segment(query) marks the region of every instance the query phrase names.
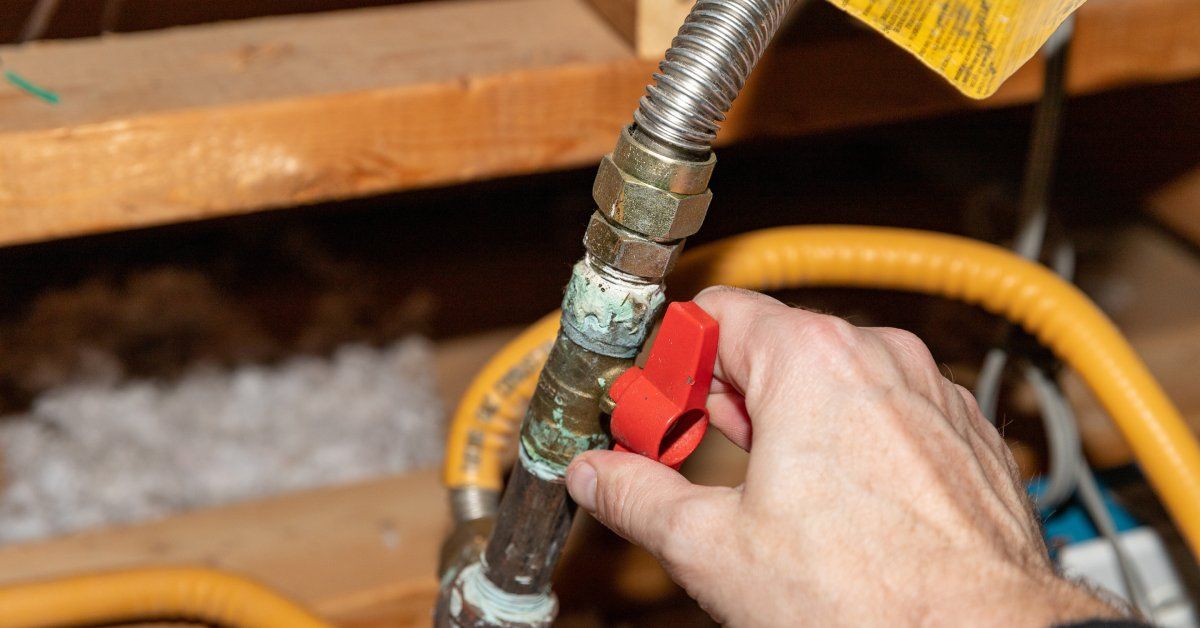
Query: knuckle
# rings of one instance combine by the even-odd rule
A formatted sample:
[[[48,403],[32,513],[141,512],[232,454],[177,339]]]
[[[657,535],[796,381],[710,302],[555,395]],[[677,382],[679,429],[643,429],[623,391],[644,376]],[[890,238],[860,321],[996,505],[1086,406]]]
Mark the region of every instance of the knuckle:
[[[911,366],[918,366],[929,369],[937,370],[933,356],[927,345],[915,334],[907,330],[896,328],[881,328],[877,330],[900,354],[901,360]]]
[[[719,284],[711,286],[705,288],[696,295],[696,299],[756,299],[762,297],[762,294],[748,289],[729,285]]]
[[[968,411],[973,415],[983,415],[977,401],[973,393],[963,386],[956,383],[951,383],[957,393],[963,400],[966,405]]]
[[[826,357],[838,359],[843,358],[853,353],[860,340],[858,336],[860,330],[846,321],[836,317],[823,315],[805,320],[796,322],[802,326],[802,333],[808,346]]]

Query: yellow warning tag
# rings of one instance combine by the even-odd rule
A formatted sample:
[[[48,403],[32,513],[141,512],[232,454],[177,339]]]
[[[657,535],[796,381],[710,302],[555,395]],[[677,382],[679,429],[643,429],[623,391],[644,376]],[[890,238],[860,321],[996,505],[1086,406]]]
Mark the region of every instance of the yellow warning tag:
[[[861,20],[915,56],[966,95],[977,99],[989,96],[1045,43],[1058,27],[1085,0],[828,0],[833,4]]]

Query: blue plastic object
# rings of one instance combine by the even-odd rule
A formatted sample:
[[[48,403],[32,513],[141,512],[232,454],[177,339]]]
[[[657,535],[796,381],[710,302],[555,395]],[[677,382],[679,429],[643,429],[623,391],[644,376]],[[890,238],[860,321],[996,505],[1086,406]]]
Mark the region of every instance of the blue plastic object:
[[[1074,497],[1063,505],[1051,511],[1040,512],[1044,525],[1044,536],[1048,546],[1052,552],[1057,548],[1098,537],[1099,533],[1082,505]],[[1111,492],[1101,481],[1100,487],[1106,507],[1112,515],[1118,532],[1124,531],[1139,527],[1140,523],[1125,509],[1115,501]],[[1035,478],[1028,486],[1029,495],[1036,497],[1043,488],[1041,478]]]

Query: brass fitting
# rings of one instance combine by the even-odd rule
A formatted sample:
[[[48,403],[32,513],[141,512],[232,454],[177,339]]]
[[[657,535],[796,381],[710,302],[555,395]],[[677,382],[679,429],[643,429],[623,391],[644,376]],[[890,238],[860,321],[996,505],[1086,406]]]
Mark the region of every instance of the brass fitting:
[[[622,272],[644,278],[658,279],[664,277],[672,270],[682,246],[682,241],[671,243],[660,243],[613,223],[600,212],[595,212],[592,216],[584,237],[584,244],[593,258]]]
[[[602,159],[593,188],[593,196],[601,213],[611,221],[656,241],[669,242],[685,238],[698,231],[705,217],[712,195],[706,187],[716,161],[714,155],[702,162],[685,161],[656,153],[635,139],[626,128],[614,152]]]
[[[706,161],[690,161],[677,159],[657,152],[635,138],[627,126],[622,132],[612,155],[613,163],[624,171],[644,182],[660,189],[678,194],[689,195],[700,194],[706,191],[716,163],[715,153],[710,153]]]

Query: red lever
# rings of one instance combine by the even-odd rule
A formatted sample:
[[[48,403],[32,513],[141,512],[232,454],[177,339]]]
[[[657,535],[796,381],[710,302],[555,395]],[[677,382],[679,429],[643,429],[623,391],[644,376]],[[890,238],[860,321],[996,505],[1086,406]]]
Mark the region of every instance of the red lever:
[[[711,384],[718,343],[718,323],[693,301],[670,303],[644,368],[632,367],[615,380],[608,393],[616,405],[611,414],[611,431],[616,441],[615,450],[634,452],[677,468],[698,446],[708,427],[708,415],[705,405]]]

